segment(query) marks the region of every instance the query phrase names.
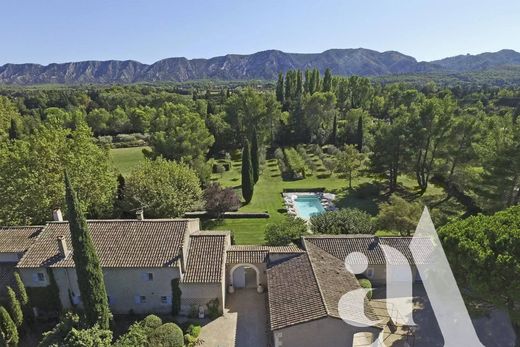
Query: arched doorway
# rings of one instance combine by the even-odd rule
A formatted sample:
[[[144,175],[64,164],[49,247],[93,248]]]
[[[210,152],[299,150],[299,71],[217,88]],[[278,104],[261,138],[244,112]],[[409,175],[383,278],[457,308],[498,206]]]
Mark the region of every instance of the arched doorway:
[[[230,271],[230,282],[234,288],[256,288],[260,283],[260,273],[258,269],[255,265],[251,264],[236,264]]]

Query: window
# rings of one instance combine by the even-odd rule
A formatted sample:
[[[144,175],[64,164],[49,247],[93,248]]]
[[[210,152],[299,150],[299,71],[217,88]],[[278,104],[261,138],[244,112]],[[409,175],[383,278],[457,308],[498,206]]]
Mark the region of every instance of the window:
[[[373,278],[374,274],[374,269],[372,268],[367,268],[366,273],[367,277],[369,278]]]
[[[73,305],[77,305],[81,303],[81,296],[79,295],[75,295],[74,291],[72,294],[72,301]]]
[[[170,304],[171,304],[171,296],[161,296],[160,301],[161,299],[161,304],[165,305]]]
[[[136,295],[135,298],[135,303],[138,304],[145,304],[147,300],[146,296],[140,295]]]
[[[142,273],[142,277],[143,281],[148,281],[146,282],[153,281],[154,278],[153,273],[149,272],[145,273]]]
[[[33,282],[45,282],[45,274],[43,272],[39,272],[35,274],[33,274]]]

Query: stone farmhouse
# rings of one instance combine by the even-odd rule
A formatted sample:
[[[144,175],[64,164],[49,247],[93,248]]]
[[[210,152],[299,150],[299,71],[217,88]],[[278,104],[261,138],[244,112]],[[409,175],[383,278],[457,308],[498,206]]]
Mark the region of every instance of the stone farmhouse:
[[[364,235],[310,235],[302,238],[300,245],[281,247],[232,245],[230,233],[225,231],[201,231],[198,219],[89,220],[88,225],[104,274],[111,311],[116,314],[170,313],[172,308],[172,280],[178,279],[181,292],[181,314],[187,315],[194,310],[208,312],[208,303],[217,298],[221,312],[226,305],[226,298],[242,288],[256,288],[260,293],[265,291],[267,317],[266,328],[270,345],[287,347],[322,346],[362,346],[355,340],[364,334],[370,333],[376,336],[391,319],[374,301],[364,300],[364,312],[367,317],[379,318],[384,323],[372,328],[357,328],[343,322],[338,311],[338,301],[345,292],[361,288],[358,279],[345,269],[345,256],[353,251],[365,254],[370,264],[363,275],[375,284],[385,282],[385,260],[380,244],[387,244],[401,251],[409,261],[415,276],[413,260],[408,249],[410,238],[380,238]],[[61,307],[67,309],[82,305],[73,260],[69,226],[67,221],[54,221],[38,227],[0,227],[0,287],[12,284],[14,271],[18,271],[29,292],[41,290],[54,286],[58,290]]]

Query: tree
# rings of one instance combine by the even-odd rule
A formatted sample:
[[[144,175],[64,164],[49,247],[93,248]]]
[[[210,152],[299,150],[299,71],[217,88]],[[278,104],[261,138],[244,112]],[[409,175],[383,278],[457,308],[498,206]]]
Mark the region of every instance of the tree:
[[[143,327],[142,322],[134,322],[129,328],[127,332],[119,337],[117,341],[113,345],[113,347],[127,347],[142,346],[146,346],[148,342],[147,330]]]
[[[325,71],[324,77],[323,80],[323,86],[322,91],[325,92],[331,92],[332,90],[332,76],[331,71],[328,67]]]
[[[6,343],[6,347],[15,347],[18,345],[19,339],[18,331],[14,322],[7,311],[3,306],[0,306],[0,335],[3,335],[3,339]]]
[[[357,176],[358,172],[363,166],[364,162],[366,159],[366,154],[358,152],[355,146],[351,145],[345,145],[344,150],[339,152],[336,156],[337,158],[337,166],[336,170],[345,174],[348,180],[349,184],[349,188],[352,189],[352,181],[353,177]]]
[[[153,150],[152,157],[163,156],[165,159],[189,162],[198,158],[204,158],[207,153],[214,142],[214,138],[210,133],[203,118],[198,114],[190,110],[187,106],[180,104],[165,103],[162,107],[157,110],[159,114],[157,118],[161,118],[164,125],[150,136],[150,144]]]
[[[185,164],[169,161],[160,157],[155,160],[146,160],[134,169],[126,180],[126,198],[129,204],[135,208],[143,208],[146,215],[155,218],[176,218],[181,217],[187,212],[202,207],[202,192],[197,174]]]
[[[22,308],[20,303],[13,289],[9,286],[6,287],[7,291],[7,295],[8,299],[7,304],[7,308],[10,316],[14,322],[17,328],[19,328],[23,325],[24,321]]]
[[[179,314],[181,307],[181,300],[182,292],[179,285],[181,281],[177,278],[173,279],[171,284],[172,286],[172,315],[176,316],[177,315]]]
[[[307,224],[303,219],[290,217],[286,217],[283,221],[275,224],[267,224],[265,231],[265,236],[266,244],[270,246],[287,246],[292,242],[298,239],[307,232]]]
[[[224,212],[236,210],[240,207],[240,199],[233,188],[230,187],[224,188],[217,182],[214,182],[209,184],[206,188],[203,193],[203,197],[205,202],[205,210],[218,218],[220,218]]]
[[[184,347],[184,338],[182,330],[174,323],[165,323],[152,331],[148,338],[150,346],[176,347]]]
[[[0,212],[0,224],[19,225],[44,223],[50,219],[52,210],[57,207],[65,207],[64,192],[63,168],[68,168],[71,177],[75,183],[75,187],[82,204],[82,210],[92,218],[111,217],[117,182],[107,149],[102,149],[95,144],[90,130],[84,122],[77,123],[74,130],[64,128],[62,124],[48,121],[45,125],[38,126],[31,134],[12,142],[0,142]]]
[[[359,115],[357,129],[357,134],[356,138],[357,142],[357,149],[360,153],[362,151],[363,147],[363,117]]]
[[[374,234],[374,224],[370,215],[365,212],[358,209],[346,208],[348,209],[340,209],[335,211],[331,211],[312,216],[310,220],[311,229],[314,233],[329,234]]]
[[[488,216],[481,214],[447,224],[439,230],[439,236],[459,286],[468,289],[474,295],[508,311],[518,336],[520,332],[520,281],[520,230],[520,206],[516,206]]]
[[[16,294],[19,301],[22,307],[26,307],[27,306],[29,302],[29,298],[25,287],[22,281],[18,272],[15,272],[14,274],[16,289]]]
[[[254,191],[254,180],[252,167],[251,156],[251,152],[249,142],[246,138],[242,153],[241,183],[242,195],[247,205],[251,201]]]
[[[109,329],[110,313],[102,269],[90,234],[87,222],[82,212],[78,198],[73,188],[67,173],[65,173],[65,180],[67,209],[73,252],[73,256],[79,289],[83,304],[86,320],[89,327],[93,327],[97,324],[102,329]]]
[[[258,137],[256,131],[257,130],[253,130],[251,148],[251,164],[253,175],[253,182],[256,184],[259,178],[260,172],[259,154],[258,141]]]
[[[11,118],[11,123],[9,129],[9,139],[11,140],[15,140],[19,138],[20,134],[20,132],[18,128],[18,124],[15,118]]]
[[[399,231],[404,236],[410,236],[415,229],[422,212],[421,204],[408,202],[402,198],[392,194],[388,202],[381,205],[379,214],[377,218],[377,225],[380,230],[388,230]]]
[[[279,103],[283,105],[285,101],[284,92],[284,78],[283,73],[279,73],[278,75],[278,79],[276,87],[276,98]]]

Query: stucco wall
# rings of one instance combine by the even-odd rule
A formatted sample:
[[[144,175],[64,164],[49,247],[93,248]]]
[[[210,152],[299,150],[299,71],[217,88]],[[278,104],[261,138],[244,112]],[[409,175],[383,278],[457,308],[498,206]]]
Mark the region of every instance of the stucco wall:
[[[181,314],[188,315],[190,312],[192,305],[201,305],[205,307],[205,311],[207,312],[206,304],[211,300],[218,298],[219,302],[219,308],[221,313],[225,304],[225,286],[221,283],[211,283],[207,284],[189,283],[181,283],[180,288],[182,292],[181,299]]]
[[[131,310],[137,313],[166,313],[171,312],[171,280],[180,276],[177,268],[106,268],[103,269],[107,293],[110,299],[110,306],[113,313],[126,314]],[[70,294],[78,305],[81,306],[81,300],[73,297],[79,296],[79,291],[75,269],[71,268],[54,268],[53,273],[60,292],[60,299],[64,309],[72,307]],[[20,269],[22,280],[27,287],[39,287],[49,285],[46,269]],[[43,272],[45,275],[45,282],[35,282],[33,276],[38,272]],[[146,302],[142,303],[135,298],[138,296],[146,296]],[[153,278],[152,282],[147,280],[147,273],[153,273]],[[160,301],[162,296],[166,296],[166,303]]]
[[[347,324],[339,319],[328,317],[274,331],[272,336],[274,343],[274,347],[335,347],[339,346],[346,347],[352,347],[353,335],[360,331],[368,331],[378,335],[378,330],[371,328],[357,328]]]
[[[22,253],[0,253],[0,263],[7,262],[11,263],[14,262],[18,262],[18,261],[21,257],[24,254]]]
[[[45,287],[49,285],[49,281],[46,268],[20,268],[18,270],[20,274],[22,281],[26,287]],[[39,273],[43,274],[44,281],[38,281],[36,276]]]
[[[239,265],[250,266],[252,265],[258,269],[259,276],[259,280],[263,287],[267,288],[266,266],[266,263],[250,263],[252,264],[226,264],[226,287],[230,285],[233,281],[231,272],[233,268],[235,268]]]

